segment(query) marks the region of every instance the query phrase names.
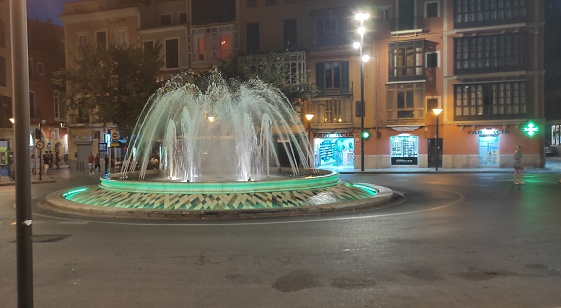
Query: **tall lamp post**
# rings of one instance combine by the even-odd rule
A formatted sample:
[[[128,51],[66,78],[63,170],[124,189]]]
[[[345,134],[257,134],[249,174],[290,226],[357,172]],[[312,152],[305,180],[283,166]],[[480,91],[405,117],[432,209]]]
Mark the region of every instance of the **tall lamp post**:
[[[360,42],[354,42],[354,47],[359,49],[360,61],[360,103],[361,129],[360,133],[361,137],[361,141],[360,145],[361,149],[361,171],[364,171],[364,138],[362,135],[364,131],[364,116],[365,111],[364,96],[364,62],[366,62],[370,59],[368,55],[363,55],[363,48],[364,36],[366,29],[364,23],[369,17],[368,13],[359,12],[355,14],[355,19],[360,22],[357,31],[360,36]]]
[[[435,147],[434,145],[435,151],[435,160],[436,162],[435,167],[436,165],[435,170],[438,171],[439,163],[438,147],[439,135],[439,116],[441,113],[443,109],[437,108],[432,109],[433,112],[436,116],[436,134]]]
[[[306,114],[305,117],[307,119],[308,123],[307,131],[308,135],[308,139],[310,147],[310,156],[311,154],[310,161],[310,166],[312,166],[313,160],[312,161],[313,153],[313,144],[311,136],[311,121],[314,117],[314,114]],[[315,167],[314,165],[313,167]]]

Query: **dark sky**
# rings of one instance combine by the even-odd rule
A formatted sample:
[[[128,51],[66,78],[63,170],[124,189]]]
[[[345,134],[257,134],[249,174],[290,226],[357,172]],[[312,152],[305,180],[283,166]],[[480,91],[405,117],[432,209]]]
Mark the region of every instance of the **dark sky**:
[[[54,24],[62,25],[62,21],[58,17],[62,12],[62,2],[70,2],[73,0],[27,0],[27,12],[28,18],[33,19],[39,18],[40,20],[45,21],[50,18]]]

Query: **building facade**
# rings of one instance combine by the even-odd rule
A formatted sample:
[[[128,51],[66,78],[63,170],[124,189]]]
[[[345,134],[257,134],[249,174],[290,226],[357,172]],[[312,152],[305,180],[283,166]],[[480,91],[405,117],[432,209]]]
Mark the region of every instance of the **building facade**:
[[[217,1],[122,1],[120,5],[101,0],[65,3],[62,19],[65,23],[68,59],[72,56],[73,45],[84,39],[98,38],[98,33],[105,32],[106,42],[114,44],[118,38],[126,37],[132,43],[152,44],[157,41],[162,43],[166,64],[162,81],[181,69],[204,70],[236,56],[259,58],[271,53],[282,54],[297,76],[303,75],[318,88],[318,94],[308,101],[302,110],[302,123],[310,128],[310,139],[313,144],[316,166],[322,168],[363,168],[442,167],[446,168],[511,167],[516,146],[524,146],[524,165],[536,167],[544,167],[544,5],[541,1],[507,0],[242,0]],[[96,146],[94,131],[92,124],[78,133],[81,124],[69,117],[73,132],[69,143],[89,142],[90,150]],[[361,51],[353,48],[353,42],[361,38],[356,32],[359,24],[354,15],[360,11],[369,13]],[[370,61],[361,63],[361,53],[370,56]],[[309,124],[303,114],[314,114]],[[362,138],[363,132],[369,132],[369,138]],[[437,116],[432,109],[442,109]],[[125,35],[117,33],[126,27]]]
[[[27,26],[28,30],[29,83],[30,123],[30,154],[39,157],[39,151],[35,147],[35,143],[40,137],[45,145],[43,151],[48,150],[60,156],[60,164],[64,163],[65,154],[67,154],[66,122],[65,109],[60,98],[64,95],[64,89],[56,87],[51,80],[53,72],[64,67],[64,53],[63,28],[53,24],[49,21],[28,20]],[[13,92],[11,44],[11,27],[9,1],[0,1],[0,173],[4,176],[8,174],[9,166],[13,161],[8,157],[15,157],[11,154],[15,146],[14,129],[11,120],[17,121],[14,117],[14,104],[20,103],[13,100]],[[40,135],[35,133],[36,130],[41,131]]]

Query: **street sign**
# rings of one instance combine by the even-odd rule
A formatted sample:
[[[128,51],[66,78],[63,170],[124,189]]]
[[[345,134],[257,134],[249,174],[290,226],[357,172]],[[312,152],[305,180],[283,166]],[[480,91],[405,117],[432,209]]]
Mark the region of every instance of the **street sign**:
[[[118,139],[119,135],[118,137],[118,132],[114,131],[111,133],[111,137],[114,139]]]
[[[36,148],[39,149],[43,149],[45,145],[43,141],[40,140],[36,142]]]
[[[107,152],[107,143],[99,143],[98,146],[98,151],[103,152]]]

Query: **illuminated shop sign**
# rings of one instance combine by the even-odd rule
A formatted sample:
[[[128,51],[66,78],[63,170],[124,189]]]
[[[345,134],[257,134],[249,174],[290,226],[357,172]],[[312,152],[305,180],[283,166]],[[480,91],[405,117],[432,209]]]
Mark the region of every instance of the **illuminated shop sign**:
[[[348,132],[344,133],[314,133],[314,137],[319,138],[351,138],[353,137],[353,133],[351,132]]]
[[[405,134],[390,137],[390,155],[391,165],[418,165],[418,136],[413,136]]]
[[[510,131],[508,130],[497,130],[488,128],[486,129],[475,131],[468,131],[468,135],[493,135],[506,134],[510,134]]]

